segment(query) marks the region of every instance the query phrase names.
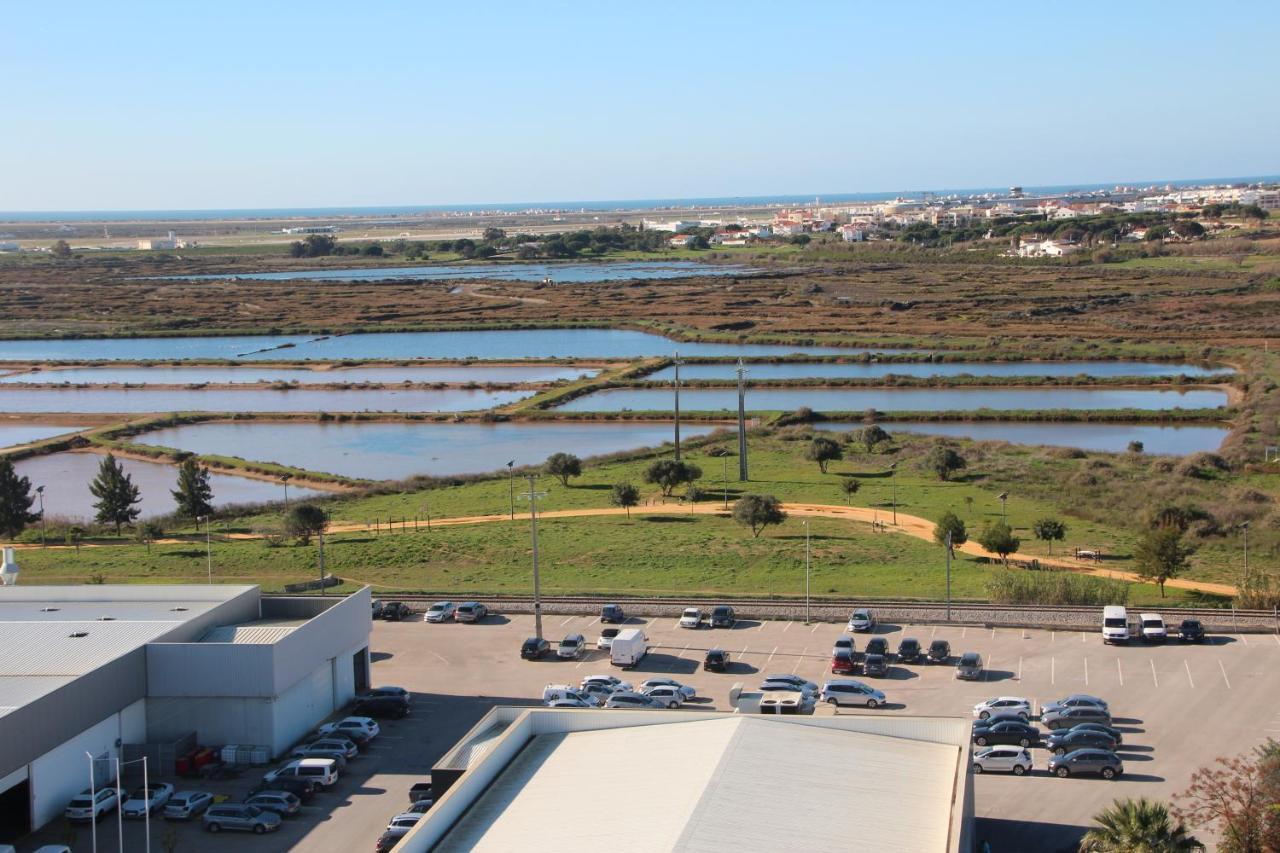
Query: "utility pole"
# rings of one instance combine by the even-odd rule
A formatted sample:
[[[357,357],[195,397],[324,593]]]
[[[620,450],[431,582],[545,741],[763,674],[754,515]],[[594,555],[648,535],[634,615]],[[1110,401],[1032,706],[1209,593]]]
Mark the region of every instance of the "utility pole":
[[[674,457],[675,461],[679,462],[681,458],[680,431],[680,407],[679,400],[680,384],[679,367],[683,363],[680,359],[678,352],[676,350],[673,362],[675,372],[674,379],[674,438],[675,452]]]
[[[208,583],[212,584],[211,538],[211,517],[207,515],[198,517],[197,521],[204,521],[206,528],[206,544]]]
[[[745,377],[748,371],[745,367],[741,358],[739,358],[736,369],[738,401],[738,433],[739,455],[739,480],[745,483],[748,479],[747,441],[746,437],[745,414]]]
[[[1244,561],[1242,586],[1248,588],[1249,578],[1248,555],[1248,543],[1247,536],[1250,524],[1249,520],[1240,524],[1243,534],[1243,555]]]
[[[326,593],[325,580],[324,549],[324,531],[323,528],[319,531],[318,539],[319,545],[319,571],[320,593],[323,597]]]
[[[1002,524],[1007,525],[1006,503],[1009,496],[1009,491],[1004,491],[998,495],[998,499],[1000,500],[1002,508]]]
[[[810,624],[810,580],[811,572],[810,529],[809,520],[806,519],[802,521],[805,529],[805,624]]]
[[[892,488],[892,522],[895,527],[897,526],[896,505],[896,473],[897,461],[895,461],[889,466]]]
[[[949,623],[951,619],[951,565],[952,543],[952,533],[948,531],[946,539],[946,621]]]
[[[95,759],[91,752],[87,751],[85,753],[89,761],[90,783],[90,788],[91,802],[96,802],[96,784]],[[90,819],[91,835],[91,853],[97,853],[97,844],[96,831],[97,819]]]
[[[722,456],[724,473],[723,475],[724,489],[724,508],[727,510],[729,506],[728,497],[728,456],[727,453],[723,458]]]
[[[514,521],[514,502],[515,496],[513,478],[513,471],[515,460],[508,461],[507,466],[509,471],[509,484],[510,520]]]
[[[528,474],[527,478],[529,486],[528,491],[519,497],[529,500],[531,509],[530,516],[531,526],[534,612],[535,620],[535,636],[540,639],[543,637],[542,626],[542,615],[540,595],[540,580],[538,554],[537,521],[537,498],[546,496],[547,492],[540,492],[536,490],[537,474]]]
[[[46,547],[46,528],[44,512],[43,495],[45,488],[42,484],[36,488],[39,499],[41,530],[41,545],[42,549]]]
[[[284,507],[287,513],[289,504],[288,497],[288,481],[292,478],[291,474],[286,473],[281,475],[281,482],[284,492]]]

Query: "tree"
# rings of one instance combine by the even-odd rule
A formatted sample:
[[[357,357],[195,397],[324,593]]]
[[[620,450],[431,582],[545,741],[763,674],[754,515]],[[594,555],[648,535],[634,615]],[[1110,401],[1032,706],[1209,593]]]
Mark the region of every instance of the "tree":
[[[967,462],[958,452],[951,448],[943,446],[934,446],[924,458],[924,466],[937,475],[940,480],[947,481],[954,472],[963,469],[967,466]]]
[[[108,454],[101,463],[96,477],[89,486],[90,493],[98,499],[93,505],[96,511],[95,521],[102,524],[113,524],[117,535],[119,535],[123,524],[132,524],[142,511],[135,505],[141,502],[139,490],[132,482],[131,476],[125,472],[112,454]]]
[[[1187,220],[1175,222],[1172,227],[1173,232],[1183,239],[1194,239],[1202,237],[1206,231],[1198,222]]]
[[[999,555],[1007,569],[1009,555],[1017,552],[1021,544],[1019,539],[1013,535],[1011,528],[1003,522],[985,525],[978,538],[979,544],[987,551]]]
[[[1175,853],[1204,849],[1199,841],[1188,833],[1182,821],[1174,821],[1166,804],[1141,798],[1117,800],[1094,817],[1094,826],[1083,837],[1079,847],[1080,853]]]
[[[560,452],[551,455],[547,460],[544,466],[546,473],[558,477],[564,487],[568,487],[570,477],[580,476],[582,471],[582,464],[580,459],[574,455]]]
[[[1127,448],[1128,452],[1136,454],[1140,454],[1144,452],[1145,446],[1143,442],[1139,440],[1133,440],[1128,443]]]
[[[300,545],[308,545],[312,537],[321,533],[327,529],[329,523],[327,513],[319,507],[312,504],[297,504],[291,508],[285,516],[283,522],[285,533],[294,538]]]
[[[36,498],[31,493],[31,486],[29,478],[17,474],[10,457],[0,458],[0,531],[6,538],[13,539],[29,524],[39,520],[41,513],[29,511]]]
[[[194,457],[188,457],[179,465],[177,488],[171,492],[178,508],[179,515],[190,518],[196,518],[209,515],[212,511],[212,500],[213,496],[208,469],[201,466]]]
[[[1200,768],[1193,772],[1188,789],[1176,796],[1175,816],[1193,825],[1214,827],[1224,838],[1219,850],[1235,853],[1270,853],[1280,849],[1280,769],[1277,765],[1276,742],[1270,741],[1252,756],[1218,757],[1213,766]]]
[[[631,483],[618,483],[613,486],[610,498],[612,505],[625,508],[628,518],[630,518],[630,508],[639,504],[640,490]]]
[[[948,510],[939,520],[935,526],[934,533],[935,541],[944,546],[948,545],[948,533],[950,536],[950,547],[953,557],[955,547],[961,546],[967,542],[967,531],[965,523],[953,513]]]
[[[829,462],[842,459],[843,453],[838,443],[832,439],[825,436],[815,436],[804,452],[804,459],[818,463],[821,473],[826,473]]]
[[[852,504],[853,497],[858,493],[861,487],[861,481],[852,477],[847,477],[841,480],[840,488],[848,501]]]
[[[150,521],[145,521],[136,526],[135,535],[137,540],[145,545],[147,549],[147,554],[151,553],[151,543],[164,535],[164,531],[162,527],[158,522]]]
[[[1162,599],[1165,595],[1165,584],[1187,568],[1193,549],[1182,543],[1183,531],[1176,525],[1158,527],[1147,532],[1134,550],[1135,567],[1139,576],[1159,584]]]
[[[55,242],[51,248],[51,252],[55,258],[62,259],[70,258],[72,254],[71,246],[64,240],[60,239]]]
[[[493,242],[504,240],[506,236],[505,230],[497,227],[486,227],[481,234],[484,241]]]
[[[1045,517],[1034,522],[1032,528],[1035,538],[1048,543],[1049,554],[1052,555],[1052,541],[1062,541],[1065,537],[1068,527],[1062,521],[1049,517]]]
[[[732,512],[733,520],[751,528],[754,538],[758,538],[759,534],[766,526],[780,524],[788,518],[786,512],[782,510],[780,501],[773,495],[746,495],[735,502]]]
[[[644,482],[659,485],[663,496],[670,496],[674,487],[700,479],[702,475],[701,468],[691,463],[666,459],[654,461],[646,470],[643,476]]]
[[[867,453],[872,453],[877,445],[890,439],[889,433],[879,426],[874,424],[857,431],[854,435],[860,443],[862,443]]]

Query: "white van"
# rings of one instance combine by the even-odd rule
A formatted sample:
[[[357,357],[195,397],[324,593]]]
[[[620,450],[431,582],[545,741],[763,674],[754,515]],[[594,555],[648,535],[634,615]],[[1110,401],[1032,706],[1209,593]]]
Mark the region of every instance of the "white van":
[[[278,778],[294,778],[304,780],[309,780],[321,787],[329,787],[336,783],[338,776],[337,764],[333,759],[325,758],[304,758],[292,761],[280,768],[269,772],[263,776],[264,781],[271,782]]]
[[[598,706],[603,704],[602,700],[596,695],[579,690],[569,685],[548,684],[544,688],[542,699],[544,705],[549,705],[553,702],[561,700],[578,700],[592,706]]]
[[[611,665],[624,667],[633,666],[640,662],[648,652],[647,638],[642,630],[633,628],[620,631],[611,644],[610,651]]]
[[[1128,618],[1126,608],[1122,606],[1105,606],[1103,612],[1102,635],[1104,643],[1126,643],[1129,638]]]
[[[1167,639],[1167,630],[1162,616],[1154,613],[1141,613],[1140,618],[1142,640],[1149,643],[1164,643]]]

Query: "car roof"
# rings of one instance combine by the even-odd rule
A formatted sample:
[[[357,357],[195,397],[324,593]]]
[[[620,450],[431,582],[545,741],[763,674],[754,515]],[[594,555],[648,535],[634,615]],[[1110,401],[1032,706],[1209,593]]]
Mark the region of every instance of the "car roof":
[[[475,607],[481,603],[474,601],[463,602],[459,607]]]
[[[961,659],[962,663],[966,661],[977,661],[980,657],[979,653],[973,652],[967,652],[962,654]]]

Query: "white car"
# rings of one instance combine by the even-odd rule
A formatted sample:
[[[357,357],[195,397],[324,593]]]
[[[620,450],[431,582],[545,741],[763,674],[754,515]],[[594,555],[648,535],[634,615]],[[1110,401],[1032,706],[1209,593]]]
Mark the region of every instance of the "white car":
[[[599,701],[589,701],[585,699],[565,698],[543,703],[548,708],[566,709],[570,708],[575,709],[592,709],[600,707]],[[596,696],[591,698],[595,700]]]
[[[318,754],[322,752],[336,753],[342,755],[344,759],[351,759],[358,756],[358,747],[354,742],[344,737],[319,738],[296,748],[290,753],[293,758],[307,757],[311,754]]]
[[[551,706],[556,702],[562,701],[581,702],[588,707],[603,705],[603,699],[598,695],[576,689],[568,685],[558,684],[549,684],[544,687],[542,699],[544,705]]]
[[[773,689],[773,686],[789,685],[793,689],[803,692],[812,697],[816,697],[820,691],[819,685],[795,675],[789,674],[773,674],[765,677],[759,689],[764,690]]]
[[[823,685],[820,695],[821,700],[835,706],[852,705],[861,705],[871,709],[879,707],[885,704],[887,698],[883,692],[855,679],[833,679],[828,681]]]
[[[834,657],[844,653],[854,656],[856,652],[856,648],[853,638],[847,635],[841,635],[834,643],[832,651],[832,656]]]
[[[1033,769],[1032,755],[1028,749],[1014,745],[1003,745],[982,749],[975,753],[973,760],[973,770],[976,775],[986,772],[1011,772],[1019,777],[1028,773]]]
[[[861,608],[854,611],[851,615],[846,629],[851,632],[866,632],[874,629],[876,622],[871,610],[867,608]]]
[[[1153,613],[1142,613],[1140,617],[1141,633],[1143,641],[1150,643],[1164,643],[1167,639],[1167,628],[1161,615]]]
[[[611,647],[613,639],[618,634],[621,629],[617,628],[603,628],[596,642],[596,649],[608,651]]]
[[[660,702],[668,708],[673,709],[679,708],[686,700],[679,687],[668,685],[657,685],[642,691],[642,695]]]
[[[1069,708],[1082,707],[1090,707],[1110,712],[1106,701],[1098,697],[1087,694],[1073,694],[1058,700],[1048,703],[1041,706],[1041,720],[1045,715]]]
[[[1016,714],[1026,721],[1031,715],[1031,709],[1029,700],[1022,697],[1003,696],[994,698],[979,703],[973,707],[973,716],[980,719],[985,720],[995,715],[1004,714]]]
[[[377,721],[368,717],[350,716],[338,721],[322,725],[318,730],[319,735],[323,736],[336,735],[354,735],[357,743],[361,740],[367,741],[377,737],[380,731]]]
[[[387,826],[388,830],[399,828],[412,828],[422,817],[422,813],[410,812],[405,812],[395,815],[389,822]]]
[[[568,659],[570,660],[580,658],[586,646],[586,640],[582,634],[577,633],[566,636],[558,645],[557,654],[558,659]]]
[[[127,818],[141,818],[146,815],[155,813],[166,805],[174,793],[174,785],[167,783],[160,783],[150,785],[136,790],[128,796],[122,808],[122,815]]]
[[[104,787],[92,792],[88,789],[73,797],[68,804],[64,812],[64,816],[68,821],[75,822],[86,821],[90,822],[98,820],[104,815],[116,809],[119,805],[115,787]]]
[[[615,676],[614,675],[590,675],[584,678],[581,683],[582,689],[586,690],[588,684],[596,684],[604,686],[613,691],[622,690],[632,690],[631,685],[627,682],[625,682]]]
[[[603,706],[607,709],[662,709],[666,707],[665,703],[642,694],[632,692],[620,691],[611,695]]]
[[[432,623],[437,623],[445,621],[454,617],[456,610],[456,606],[453,602],[447,601],[433,603],[425,613],[424,621]]]
[[[686,608],[681,615],[679,622],[679,627],[689,629],[696,629],[701,628],[707,615],[700,608]]]
[[[199,815],[213,803],[213,797],[212,793],[201,791],[178,791],[173,795],[165,806],[163,816],[169,820],[178,820],[191,819]]]
[[[644,681],[640,686],[640,691],[643,692],[651,688],[661,686],[667,686],[679,689],[683,695],[686,702],[697,697],[696,689],[690,686],[681,683],[671,678],[656,677]]]

